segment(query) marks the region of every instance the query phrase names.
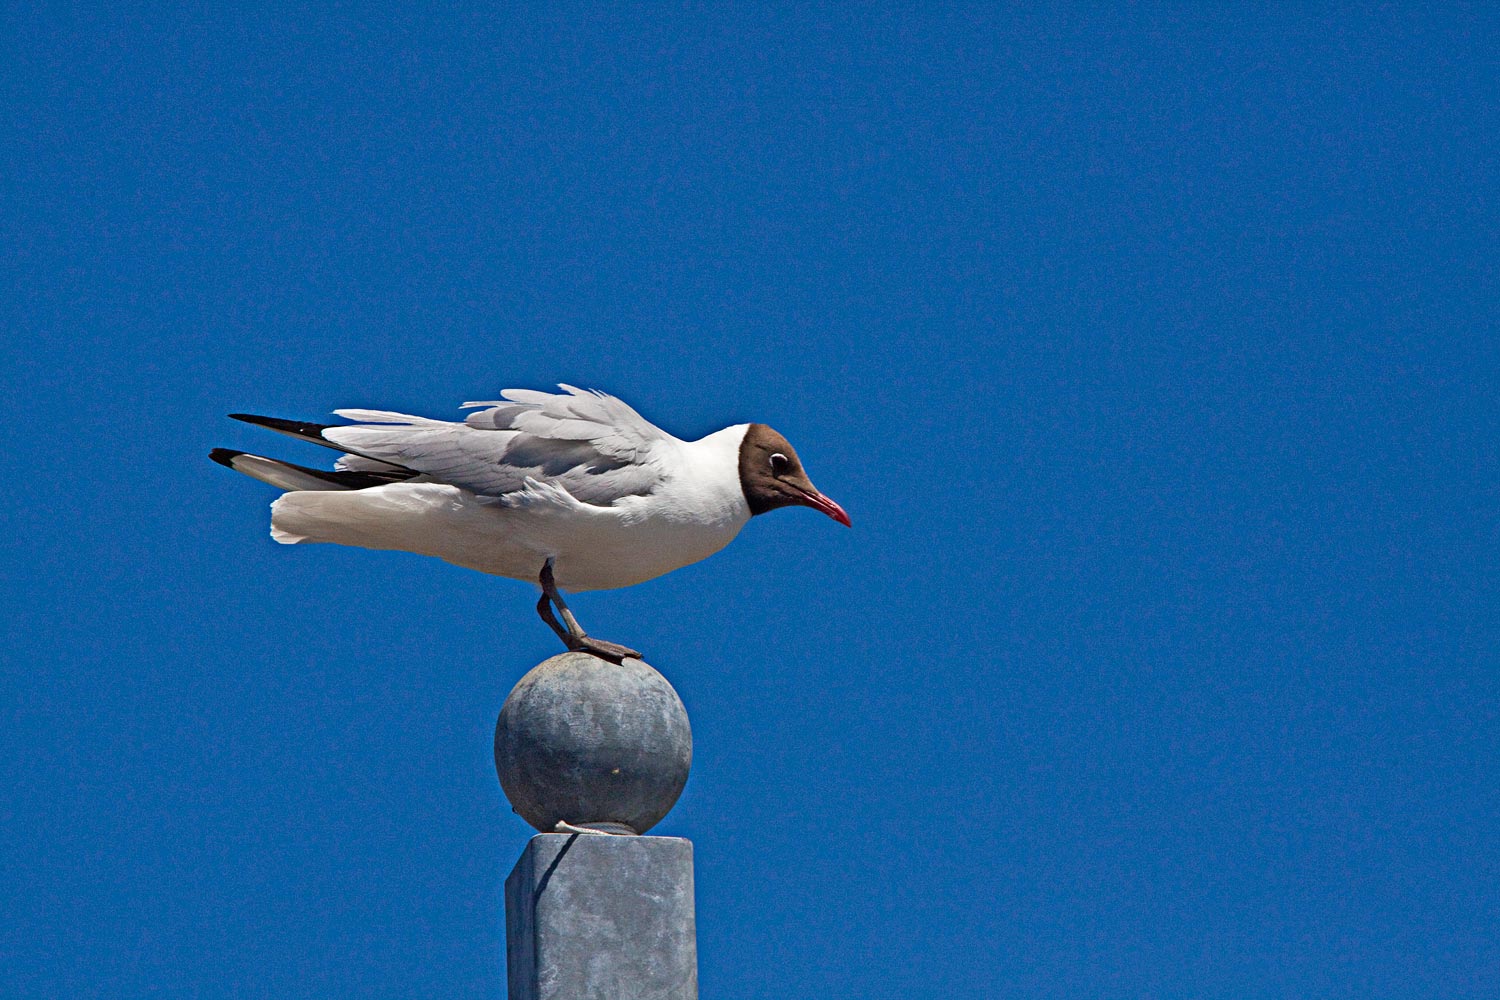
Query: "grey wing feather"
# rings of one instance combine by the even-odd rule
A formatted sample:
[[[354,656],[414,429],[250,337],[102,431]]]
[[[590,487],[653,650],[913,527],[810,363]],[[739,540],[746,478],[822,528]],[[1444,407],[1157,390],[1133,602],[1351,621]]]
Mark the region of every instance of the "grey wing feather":
[[[338,415],[361,423],[325,429],[324,438],[339,445],[483,495],[501,497],[525,491],[528,478],[561,486],[581,502],[607,506],[620,497],[650,493],[661,480],[660,448],[677,440],[651,424],[622,401],[600,393],[562,386],[566,395],[523,390],[506,390],[501,401],[464,404],[468,407],[485,407],[458,423],[380,411],[338,410]]]
[[[335,463],[335,471],[341,471],[394,473],[405,471],[401,467],[356,455],[347,454],[340,457]]]

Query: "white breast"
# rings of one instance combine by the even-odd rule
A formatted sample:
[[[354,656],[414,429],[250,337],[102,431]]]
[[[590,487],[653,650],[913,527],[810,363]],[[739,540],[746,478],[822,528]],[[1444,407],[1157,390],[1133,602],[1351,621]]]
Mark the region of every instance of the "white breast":
[[[573,590],[607,589],[640,583],[710,556],[732,541],[751,516],[739,479],[738,456],[746,425],[737,425],[696,441],[674,443],[673,453],[662,457],[668,472],[659,488],[650,495],[624,497],[609,508],[593,508],[557,524],[550,540],[555,551],[558,586]]]

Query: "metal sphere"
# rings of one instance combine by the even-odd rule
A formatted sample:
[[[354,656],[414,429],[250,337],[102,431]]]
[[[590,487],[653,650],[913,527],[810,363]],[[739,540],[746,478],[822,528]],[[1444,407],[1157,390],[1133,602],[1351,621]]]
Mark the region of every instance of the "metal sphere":
[[[578,826],[594,825],[643,833],[662,819],[676,802],[686,783],[691,762],[692,744],[688,718],[679,697],[663,676],[640,660],[628,659],[617,665],[583,652],[568,652],[548,659],[526,674],[511,692],[500,712],[493,745],[499,781],[515,812],[540,831],[552,832],[559,821]]]

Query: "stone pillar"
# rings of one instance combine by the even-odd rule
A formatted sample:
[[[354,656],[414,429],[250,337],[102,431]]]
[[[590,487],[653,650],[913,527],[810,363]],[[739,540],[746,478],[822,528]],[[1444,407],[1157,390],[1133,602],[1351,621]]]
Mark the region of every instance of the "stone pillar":
[[[629,998],[696,1000],[698,993],[691,842],[682,838],[542,833],[532,838],[505,885],[509,1000],[623,1000]]]
[[[521,679],[502,708],[495,735],[495,760],[500,782],[515,812],[542,832],[531,840],[506,882],[507,963],[510,1000],[620,1000],[624,998],[697,999],[692,844],[685,839],[640,836],[669,812],[685,785],[691,760],[691,735],[685,710],[672,687],[659,673],[637,659],[614,664],[585,653],[571,652],[550,658]]]

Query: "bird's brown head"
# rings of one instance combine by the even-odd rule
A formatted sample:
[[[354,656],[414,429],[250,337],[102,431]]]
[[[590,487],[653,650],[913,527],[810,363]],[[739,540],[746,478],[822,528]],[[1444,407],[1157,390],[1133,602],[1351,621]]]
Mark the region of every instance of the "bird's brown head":
[[[819,492],[807,476],[794,449],[782,435],[766,425],[757,423],[749,425],[739,450],[739,469],[742,488],[753,516],[782,507],[797,505],[806,506],[822,512],[841,524],[851,526],[850,518],[839,504]]]

